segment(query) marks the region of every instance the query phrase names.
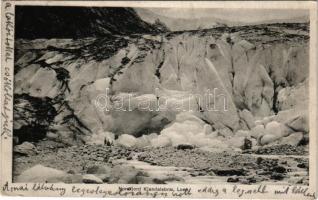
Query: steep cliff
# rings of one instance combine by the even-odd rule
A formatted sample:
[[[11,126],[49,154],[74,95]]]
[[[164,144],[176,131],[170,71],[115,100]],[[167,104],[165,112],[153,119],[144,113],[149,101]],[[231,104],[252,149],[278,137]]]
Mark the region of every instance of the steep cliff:
[[[306,113],[307,99],[306,94],[301,101],[293,96],[307,89],[308,65],[308,24],[289,24],[224,27],[195,31],[175,32],[155,35],[145,34],[138,34],[127,36],[114,36],[105,38],[16,40],[15,89],[15,122],[14,126],[15,134],[21,141],[29,140],[31,133],[52,139],[72,144],[79,142],[89,143],[113,139],[113,133],[120,142],[125,143],[126,134],[138,137],[133,145],[150,142],[149,135],[156,132],[156,141],[152,140],[152,145],[174,145],[175,141],[190,143],[189,138],[197,138],[196,144],[205,146],[206,140],[215,145],[227,139],[229,145],[237,146],[235,139],[252,135],[251,141],[260,145],[277,140],[299,130],[291,128],[291,123],[304,127],[306,122],[296,124],[295,119],[307,119],[301,113]],[[277,126],[281,127],[281,132],[274,134],[271,130]],[[252,134],[256,126],[264,126],[263,130],[258,127],[256,136]],[[289,112],[288,117],[279,118],[284,112]],[[49,116],[43,120],[42,115]]]

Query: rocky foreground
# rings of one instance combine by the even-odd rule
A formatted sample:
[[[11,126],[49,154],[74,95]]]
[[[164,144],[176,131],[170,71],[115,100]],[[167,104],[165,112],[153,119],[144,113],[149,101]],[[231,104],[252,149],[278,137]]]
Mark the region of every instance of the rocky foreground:
[[[41,141],[35,146],[30,143],[28,151],[26,148],[15,153],[14,160],[14,181],[19,182],[53,182],[76,183],[123,183],[140,184],[144,183],[163,184],[167,184],[176,182],[183,183],[200,183],[223,182],[247,184],[259,183],[282,184],[301,184],[308,185],[309,178],[308,173],[309,168],[307,147],[303,146],[294,147],[290,145],[276,146],[280,150],[275,152],[275,146],[263,148],[254,152],[210,152],[206,150],[187,145],[180,145],[176,147],[160,148],[126,148],[122,146],[93,145],[73,146],[69,147],[50,141]],[[275,155],[277,152],[289,155]],[[266,155],[261,154],[266,151]]]

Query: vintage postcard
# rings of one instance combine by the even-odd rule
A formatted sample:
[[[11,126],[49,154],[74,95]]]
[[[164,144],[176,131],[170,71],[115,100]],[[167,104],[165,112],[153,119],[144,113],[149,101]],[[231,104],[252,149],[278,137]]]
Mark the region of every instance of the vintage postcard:
[[[308,1],[256,2],[226,2],[112,1],[1,1],[1,16],[1,195],[22,196],[158,198],[259,199],[317,199],[317,123],[317,3]]]

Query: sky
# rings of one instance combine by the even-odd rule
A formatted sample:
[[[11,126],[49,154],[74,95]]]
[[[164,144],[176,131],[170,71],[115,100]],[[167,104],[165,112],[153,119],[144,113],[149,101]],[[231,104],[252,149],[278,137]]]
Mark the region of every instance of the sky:
[[[245,22],[249,23],[279,19],[293,19],[303,17],[305,16],[309,18],[309,14],[308,10],[296,10],[268,9],[217,9],[195,8],[197,9],[189,8],[147,8],[151,11],[157,14],[173,18],[183,18],[187,19],[194,18],[219,18],[224,20]]]

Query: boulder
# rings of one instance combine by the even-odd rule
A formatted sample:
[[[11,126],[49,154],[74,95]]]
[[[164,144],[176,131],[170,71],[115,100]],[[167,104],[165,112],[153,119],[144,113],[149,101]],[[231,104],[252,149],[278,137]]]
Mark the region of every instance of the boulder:
[[[63,182],[63,177],[64,179],[67,175],[67,173],[63,171],[47,167],[46,167],[42,165],[36,165],[24,171],[17,177],[16,182],[33,183],[43,183],[47,182],[52,183]]]
[[[104,182],[99,178],[96,176],[92,174],[86,174],[82,176],[83,180],[83,183],[92,184],[100,184]]]
[[[37,154],[37,150],[35,146],[35,145],[31,144],[33,143],[27,142],[23,142],[22,144],[14,146],[13,151],[14,153],[18,153],[24,155],[31,156]]]
[[[56,133],[51,132],[47,132],[46,136],[48,139],[55,140],[57,139],[59,135]]]
[[[272,143],[278,140],[280,137],[279,135],[267,134],[266,135],[260,136],[259,139],[259,143],[260,145],[264,145]]]
[[[136,145],[137,141],[137,140],[134,136],[126,134],[122,134],[124,135],[120,135],[116,141],[116,144],[121,145],[125,147],[132,147]]]
[[[258,137],[259,141],[260,144],[263,145],[268,144],[274,142],[283,137],[286,137],[294,131],[283,124],[276,121],[272,121],[267,124],[266,125],[265,130],[266,134]]]
[[[177,147],[178,150],[183,150],[192,149],[196,148],[192,145],[186,144],[179,144]]]
[[[87,174],[91,174],[95,176],[104,182],[108,182],[111,176],[112,171],[112,167],[106,164],[102,165],[94,165],[87,168],[86,172]]]
[[[292,130],[297,131],[304,132],[308,133],[309,131],[309,126],[308,113],[302,113],[302,115],[300,115],[286,122],[286,125],[292,129]]]
[[[167,183],[163,180],[156,178],[152,177],[138,176],[137,178],[138,184],[165,184]]]
[[[64,183],[71,184],[76,184],[83,183],[83,176],[79,174],[70,174],[66,176],[62,179]]]
[[[105,164],[106,165],[96,165],[88,167],[86,171],[87,174],[110,174],[112,169],[111,166],[109,166]]]
[[[138,182],[138,177],[144,175],[142,172],[131,166],[127,166],[119,165],[114,167],[113,166],[111,176],[109,180],[109,183],[130,184],[137,184]]]
[[[297,133],[293,133],[286,137],[281,138],[280,142],[279,140],[278,143],[279,144],[286,144],[294,146],[300,145],[299,144],[302,140],[304,137],[303,133],[301,132],[295,132]]]
[[[308,113],[308,109],[299,109],[293,108],[295,109],[291,109],[280,111],[275,115],[268,117],[271,121],[275,121],[286,124],[288,122],[300,116],[302,116],[307,113]]]
[[[286,126],[285,125],[275,121],[272,121],[267,124],[266,123],[265,131],[269,134],[276,135],[277,137],[278,138],[285,137],[289,135],[292,131],[293,130],[291,130]]]
[[[275,132],[280,130],[281,128],[281,124],[275,121],[271,122],[268,122],[270,123],[266,124],[265,128],[266,130],[267,131],[271,133],[275,133]]]

